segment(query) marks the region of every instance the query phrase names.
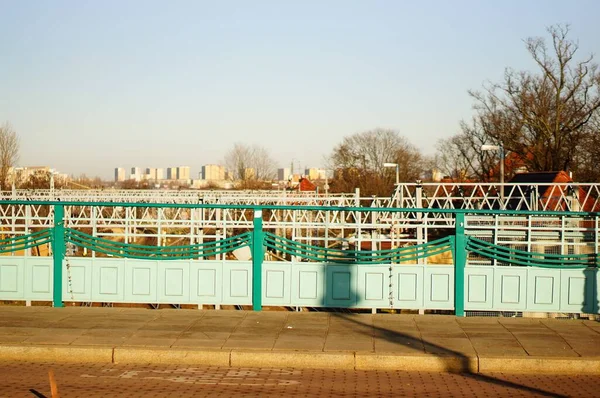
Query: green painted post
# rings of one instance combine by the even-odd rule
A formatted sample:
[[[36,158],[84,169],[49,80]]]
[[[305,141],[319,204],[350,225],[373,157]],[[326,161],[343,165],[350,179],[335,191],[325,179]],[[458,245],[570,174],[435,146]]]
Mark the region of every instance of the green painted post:
[[[464,317],[465,287],[465,269],[467,256],[465,230],[465,217],[464,213],[456,213],[455,218],[455,241],[453,257],[454,261],[454,274],[455,310],[455,315],[457,316]]]
[[[63,307],[62,294],[62,265],[65,253],[64,226],[64,207],[61,205],[54,205],[54,222],[52,246],[53,254],[53,307]]]
[[[252,302],[254,311],[262,311],[262,266],[264,254],[263,249],[264,235],[262,227],[263,227],[262,210],[255,210],[253,222],[252,245]]]

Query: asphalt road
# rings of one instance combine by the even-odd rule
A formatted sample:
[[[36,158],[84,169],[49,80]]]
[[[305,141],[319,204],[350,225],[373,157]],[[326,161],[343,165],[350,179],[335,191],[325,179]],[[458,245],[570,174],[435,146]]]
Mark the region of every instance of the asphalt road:
[[[52,397],[49,370],[53,371],[56,388],[61,397],[187,397],[302,397],[323,396],[346,397],[362,396],[377,397],[474,397],[564,396],[583,397],[600,397],[599,376],[517,375],[500,374],[472,375],[441,373],[390,371],[347,371],[337,370],[255,369],[180,366],[174,365],[58,364],[0,362],[0,397]]]

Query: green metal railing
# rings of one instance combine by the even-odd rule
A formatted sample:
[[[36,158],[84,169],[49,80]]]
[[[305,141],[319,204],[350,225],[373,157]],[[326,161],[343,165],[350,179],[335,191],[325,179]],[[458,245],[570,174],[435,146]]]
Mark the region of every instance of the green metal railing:
[[[424,213],[444,213],[453,214],[455,218],[454,234],[438,240],[416,245],[383,250],[344,250],[301,243],[263,230],[262,210],[315,210],[369,212],[382,210],[370,208],[302,206],[199,205],[184,204],[80,203],[3,201],[7,205],[41,204],[54,206],[54,227],[29,234],[0,240],[0,253],[10,253],[50,243],[52,247],[54,280],[53,285],[53,306],[62,307],[62,272],[67,242],[99,253],[124,258],[151,260],[178,260],[210,257],[230,252],[239,248],[249,246],[252,252],[252,297],[254,311],[262,308],[262,265],[264,257],[264,248],[306,260],[329,263],[368,264],[400,264],[451,251],[454,263],[455,297],[455,311],[458,316],[464,315],[464,291],[465,269],[468,252],[503,263],[529,267],[560,268],[597,268],[600,263],[598,253],[580,254],[553,254],[533,253],[487,242],[465,234],[465,214],[496,215],[514,215],[598,217],[596,213],[509,211],[488,210],[484,211],[445,209],[409,209],[385,208],[385,212]],[[176,246],[151,246],[119,242],[87,234],[72,228],[64,228],[65,205],[115,206],[134,207],[224,208],[254,210],[253,230],[213,242]]]
[[[490,259],[496,260],[500,262],[522,266],[526,266],[546,268],[583,268],[598,267],[598,257],[597,253],[581,254],[568,254],[566,255],[529,252],[494,244],[472,237],[468,237],[466,247],[468,251]]]
[[[44,229],[33,233],[5,239],[0,239],[0,253],[9,253],[24,250],[46,244],[52,242],[52,229]]]
[[[306,244],[298,242],[267,232],[265,234],[265,245],[270,249],[303,259],[320,262],[337,263],[370,264],[382,264],[408,262],[444,253],[453,250],[454,239],[450,236],[422,244],[383,250],[345,250]]]
[[[93,236],[70,228],[65,228],[65,235],[66,242],[97,252],[112,256],[135,259],[174,260],[193,259],[209,257],[227,253],[233,251],[242,247],[249,246],[251,242],[251,233],[248,232],[216,241],[191,245],[169,246],[152,246],[118,242]]]

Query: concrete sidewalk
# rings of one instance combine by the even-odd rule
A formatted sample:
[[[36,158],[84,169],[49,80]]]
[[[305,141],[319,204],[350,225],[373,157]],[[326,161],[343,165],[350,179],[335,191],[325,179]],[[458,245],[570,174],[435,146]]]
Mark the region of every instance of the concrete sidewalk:
[[[149,310],[145,309],[69,307],[65,308],[0,306],[0,360],[71,362],[142,363],[165,363],[244,367],[372,369],[395,369],[423,371],[480,372],[600,373],[600,323],[595,321],[521,318],[460,318],[438,315],[348,314],[317,312],[264,312],[197,310]]]

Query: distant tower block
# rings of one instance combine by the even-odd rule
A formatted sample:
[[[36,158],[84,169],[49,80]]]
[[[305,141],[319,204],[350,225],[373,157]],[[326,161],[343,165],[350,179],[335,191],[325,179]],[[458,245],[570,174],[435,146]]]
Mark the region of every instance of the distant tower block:
[[[131,169],[130,178],[131,180],[135,180],[137,182],[141,181],[142,177],[142,172],[140,167],[132,167]]]
[[[212,164],[209,164],[202,166],[202,180],[216,180],[220,181],[225,179],[225,170],[223,166]]]
[[[190,167],[188,166],[181,166],[177,167],[177,179],[180,180],[189,180],[190,178]]]
[[[177,168],[175,167],[170,167],[166,169],[167,173],[167,179],[170,180],[176,180],[178,179],[178,175]]]
[[[279,168],[278,171],[278,181],[286,181],[290,178],[291,174],[291,172],[290,168]]]
[[[115,169],[115,175],[114,173],[115,182],[120,182],[125,181],[125,169],[120,167],[116,168]]]

